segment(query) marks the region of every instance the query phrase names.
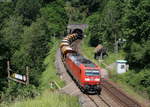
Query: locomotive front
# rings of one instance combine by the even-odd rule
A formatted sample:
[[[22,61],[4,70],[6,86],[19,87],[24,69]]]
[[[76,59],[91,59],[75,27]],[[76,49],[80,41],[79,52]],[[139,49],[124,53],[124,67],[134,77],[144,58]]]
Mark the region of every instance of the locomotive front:
[[[83,73],[81,79],[82,77],[81,84],[82,82],[82,86],[83,88],[85,93],[95,93],[100,94],[101,92],[101,77],[100,79],[101,75],[100,72],[100,68],[94,64],[92,63],[87,65],[83,64],[81,65],[82,71]]]

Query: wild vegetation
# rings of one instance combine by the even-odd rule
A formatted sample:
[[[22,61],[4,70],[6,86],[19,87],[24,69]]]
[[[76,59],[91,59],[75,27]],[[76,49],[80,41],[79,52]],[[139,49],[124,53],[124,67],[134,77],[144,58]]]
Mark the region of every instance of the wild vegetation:
[[[34,98],[42,93],[43,89],[50,88],[50,83],[52,79],[56,81],[61,87],[64,83],[57,78],[54,67],[49,65],[54,65],[54,59],[44,62],[47,56],[51,57],[51,59],[55,57],[55,52],[53,52],[56,48],[56,42],[51,38],[58,38],[62,36],[66,33],[66,27],[68,22],[68,18],[64,6],[64,1],[60,0],[55,1],[37,0],[17,0],[9,2],[1,2],[0,5],[0,72],[1,70],[0,77],[0,103],[3,105],[17,101],[24,100],[30,98]],[[13,81],[8,82],[6,68],[6,62],[8,59],[10,62],[10,66],[12,70],[11,73],[25,74],[25,67],[29,65],[29,74],[30,84],[26,86],[21,84],[19,84]],[[69,100],[69,95],[68,98]]]
[[[53,51],[55,42],[53,42],[53,37],[60,38],[66,34],[66,27],[68,23],[78,24],[81,23],[85,23],[89,26],[85,33],[87,35],[86,40],[87,45],[95,47],[99,44],[106,46],[110,54],[111,53],[117,52],[116,46],[118,45],[118,49],[124,52],[125,58],[130,66],[130,71],[124,75],[117,78],[122,81],[134,88],[134,90],[146,93],[150,97],[150,61],[149,63],[150,55],[150,13],[150,0],[50,0],[52,1],[44,0],[13,0],[9,2],[1,2],[0,5],[0,72],[0,104],[8,103],[12,103],[14,101],[19,101],[24,99],[33,98],[41,94],[42,90],[46,88],[47,84],[51,81],[52,78],[56,80],[58,84],[63,85],[63,82],[56,77],[54,71],[49,79],[48,74],[49,69],[54,70],[54,66],[47,66],[53,63],[54,58],[50,63],[48,55],[54,55]],[[6,60],[10,60],[12,70],[16,73],[24,74],[25,66],[29,66],[30,74],[30,85],[26,86],[13,82],[8,83],[7,77],[6,66]],[[46,78],[42,77],[46,75]],[[17,104],[18,106],[21,104]]]

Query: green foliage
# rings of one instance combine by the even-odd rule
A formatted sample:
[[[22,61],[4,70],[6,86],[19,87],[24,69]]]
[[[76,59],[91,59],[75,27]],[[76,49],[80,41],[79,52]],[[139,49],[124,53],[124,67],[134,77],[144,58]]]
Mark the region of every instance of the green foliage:
[[[4,39],[0,33],[0,51],[1,49],[0,54],[0,69],[1,73],[0,74],[0,78],[2,78],[5,74],[6,76],[5,68],[6,68],[5,64],[7,64],[3,62],[6,60],[9,50],[10,51],[7,44],[6,45],[6,41],[4,41]],[[0,89],[1,91],[1,87]]]
[[[150,35],[149,33],[150,29],[150,24],[149,20],[150,14],[149,16],[150,8],[150,1],[146,0],[142,0],[144,1],[139,1],[139,2],[134,4],[132,1],[130,5],[129,3],[129,7],[126,11],[125,15],[123,19],[124,24],[123,31],[124,29],[124,34],[129,41],[130,39],[130,42],[135,41],[133,42],[141,43],[149,39]]]
[[[0,50],[0,70],[2,71],[0,75],[0,78],[5,81],[1,81],[0,85],[3,84],[1,88],[0,89],[1,91],[5,85],[4,86],[6,80],[5,80],[7,75],[6,72],[6,61],[10,59],[16,50],[19,49],[21,41],[22,40],[21,33],[23,33],[23,31],[22,18],[17,16],[13,16],[9,18],[3,22],[3,27],[0,32],[0,46],[1,44],[0,48],[1,52]]]
[[[120,1],[112,0],[108,0],[108,1],[104,3],[104,7],[99,11],[94,12],[91,16],[88,17],[86,21],[89,25],[89,27],[87,31],[87,34],[90,38],[89,43],[90,45],[95,47],[99,44],[101,44],[108,48],[109,51],[113,51],[113,49],[115,46],[116,41],[118,41],[122,39],[126,39],[126,47],[125,50],[127,54],[126,53],[126,58],[131,66],[131,68],[138,69],[149,68],[149,63],[147,59],[150,57],[148,45],[149,45],[150,33],[150,26],[149,20],[150,16],[149,12],[150,12],[150,4],[148,0],[143,0],[145,1],[140,0],[136,1],[134,0]],[[119,49],[123,47],[122,43],[124,43],[125,45],[125,42],[120,41],[119,45],[118,43]]]
[[[36,64],[39,63],[41,64],[38,60],[43,57],[44,58],[45,56],[49,47],[48,48],[48,44],[50,36],[48,36],[45,32],[45,30],[43,22],[40,20],[36,21],[38,22],[33,23],[30,27],[26,27],[24,30],[24,33],[22,35],[23,39],[21,43],[21,47],[20,50],[17,51],[16,52],[13,59],[23,60],[19,58],[22,57],[24,57],[29,55],[32,61],[32,64],[29,65],[33,66],[37,66],[35,65],[40,66]],[[27,65],[28,61],[27,59],[27,64],[25,61],[24,64],[20,64],[24,66]],[[25,54],[21,56],[17,54],[20,54],[22,52],[22,53]],[[15,61],[16,63],[18,62],[19,65],[19,62],[17,61]],[[21,51],[20,53],[19,51],[20,51]],[[43,54],[44,52],[45,54]]]
[[[143,68],[149,68],[150,66],[149,60],[150,56],[150,49],[149,44],[150,46],[150,41],[148,41],[142,44],[143,45],[134,42],[130,44],[130,46],[128,50],[126,51],[128,52],[127,57],[129,63],[132,69],[133,67],[134,69],[139,70]]]
[[[76,24],[77,23],[78,24],[84,20],[86,16],[86,11],[83,6],[83,9],[81,9],[82,7],[81,8],[73,7],[71,2],[66,2],[65,9],[67,13],[68,18],[69,16],[69,20],[68,23],[70,24],[74,24],[72,23]]]
[[[0,5],[0,71],[3,71],[0,75],[0,94],[2,99],[10,101],[22,99],[26,97],[33,97],[37,95],[36,90],[39,94],[38,86],[42,86],[39,88],[46,88],[47,84],[54,79],[57,83],[62,85],[63,83],[59,81],[55,73],[54,65],[50,64],[54,62],[55,49],[54,44],[52,37],[60,37],[64,35],[66,31],[66,26],[69,19],[69,23],[73,23],[86,22],[89,26],[86,32],[87,34],[87,38],[86,43],[91,46],[96,46],[97,44],[101,44],[108,48],[110,52],[111,56],[105,59],[105,62],[109,64],[113,62],[117,58],[115,57],[121,57],[125,55],[128,62],[133,71],[129,72],[124,75],[120,76],[113,76],[119,80],[125,80],[125,84],[126,83],[135,88],[135,90],[141,90],[144,92],[150,93],[149,80],[150,80],[149,75],[150,61],[149,63],[150,55],[150,40],[149,42],[150,36],[150,1],[148,0],[70,0],[50,0],[52,1],[44,0],[16,0],[12,2],[2,2]],[[26,87],[22,85],[12,82],[8,89],[8,83],[6,79],[6,60],[11,59],[11,66],[15,72],[22,74],[26,65],[30,66],[30,85]],[[122,54],[118,56],[112,53],[114,47],[114,43],[120,39],[126,39],[126,43],[123,44],[126,45],[125,50],[126,54]],[[92,59],[93,48],[91,47],[89,48],[85,46],[84,48],[88,56]],[[119,42],[119,49],[123,48]],[[40,100],[35,100],[34,104],[38,102]],[[95,59],[94,62],[99,63]],[[48,100],[43,99],[44,102]],[[91,50],[90,54],[88,51]],[[24,96],[19,96],[21,94]]]
[[[105,2],[107,2],[107,0],[65,0],[67,1],[65,7],[65,8],[67,12],[67,14],[69,18],[69,22],[70,24],[74,24],[85,23],[86,18],[91,15],[95,12],[99,10],[100,12],[104,7]]]
[[[25,26],[26,25],[30,25],[33,20],[34,22],[36,18],[39,13],[39,9],[41,8],[41,2],[42,4],[41,0],[17,0],[15,11],[17,12],[15,13],[20,15],[18,16],[23,16]]]
[[[103,41],[104,38],[103,37],[100,28],[99,30],[100,26],[99,24],[94,24],[100,21],[101,16],[98,14],[94,14],[87,19],[89,20],[87,20],[90,26],[89,26],[88,30],[87,34],[88,32],[88,36],[90,36],[89,45],[90,43],[90,45],[95,47],[96,46]]]
[[[37,97],[34,99],[29,99],[26,101],[21,102],[17,102],[9,107],[23,107],[21,106],[26,107],[36,107],[34,106],[39,107],[80,107],[79,103],[77,103],[78,101],[76,97],[72,97],[67,95],[60,94],[55,92],[45,91],[41,96]]]
[[[56,4],[54,1],[53,3],[48,5],[44,8],[43,8],[40,10],[41,14],[44,19],[45,20],[46,20],[47,27],[49,34],[50,35],[59,37],[63,35],[61,34],[64,34],[64,30],[66,29],[67,21],[68,19],[64,9],[62,6],[63,5],[58,5],[56,1]]]
[[[129,1],[128,8],[126,9],[125,14],[123,20],[124,25],[122,29],[123,29],[125,38],[127,39],[128,43],[128,44],[126,47],[127,56],[127,60],[129,60],[129,64],[131,65],[131,68],[138,69],[149,68],[150,63],[149,62],[147,59],[150,58],[150,51],[149,47],[150,43],[149,41],[150,37],[150,22],[149,20],[150,16],[149,11],[150,13],[150,1],[146,0],[138,0],[137,2],[130,0]]]
[[[64,35],[66,29],[67,19],[68,21],[67,16],[64,7],[63,8],[64,5],[62,0],[52,1],[48,4],[44,1],[38,0],[27,0],[23,1],[21,0],[17,0],[15,1],[7,4],[7,3],[2,5],[0,4],[2,7],[2,13],[0,13],[0,18],[3,23],[1,23],[0,34],[0,43],[1,47],[0,48],[3,51],[0,51],[0,69],[2,72],[0,75],[0,95],[4,96],[0,100],[0,102],[11,101],[17,100],[17,101],[30,97],[36,97],[41,90],[39,91],[40,80],[41,76],[45,70],[46,69],[46,65],[44,65],[44,60],[53,47],[53,45],[51,39],[54,35],[55,36],[59,37]],[[6,60],[10,60],[11,69],[14,69],[11,72],[22,74],[24,75],[25,73],[25,66],[29,66],[29,71],[30,85],[28,86],[24,86],[17,83],[12,82],[12,85],[8,85],[6,70]],[[56,80],[59,84],[58,76]],[[55,73],[51,74],[55,76]],[[48,76],[47,74],[47,78],[49,78]],[[48,85],[48,83],[44,85]],[[13,7],[12,9],[10,8]],[[44,79],[46,78],[41,78]]]
[[[142,72],[136,73],[136,71],[129,71],[126,73],[117,77],[120,78],[120,82],[121,81],[135,88],[133,89],[140,93],[142,92],[146,93],[142,95],[145,95],[147,93],[146,97],[150,98],[150,92],[149,94],[150,84],[150,75],[149,71],[150,71],[149,69],[143,69],[145,70],[140,71]]]
[[[67,2],[71,2],[72,7],[79,7],[80,5],[80,9],[86,9],[87,14],[89,15],[101,9],[102,6],[103,8],[103,3],[107,0],[66,0]]]
[[[14,7],[12,2],[1,2],[0,5],[0,30],[3,26],[4,19],[5,21],[8,17],[9,19],[9,16],[13,13]]]
[[[4,88],[7,82],[6,81],[6,75],[7,77],[6,70],[6,60],[8,60],[11,56],[11,52],[14,50],[10,48],[12,48],[12,44],[13,44],[13,48],[18,48],[16,47],[18,44],[19,42],[16,41],[15,38],[20,38],[20,34],[22,31],[20,27],[22,27],[21,22],[21,17],[16,16],[16,17],[10,15],[13,15],[15,7],[13,2],[1,2],[0,5],[0,72],[1,70],[0,77],[1,78],[0,85],[0,90],[2,90],[3,86]],[[11,43],[8,43],[8,41],[11,41]],[[12,39],[13,37],[14,36],[14,39]],[[14,35],[15,33],[17,35]],[[16,42],[17,44],[15,44]],[[15,41],[12,41],[13,40]]]
[[[36,89],[36,87],[32,85],[25,86],[21,84],[18,84],[16,82],[10,81],[9,86],[8,88],[4,88],[5,92],[4,90],[2,96],[1,95],[2,101],[6,102],[4,103],[9,103],[15,100],[15,101],[19,101],[23,99],[32,98],[38,95],[39,93],[38,89]],[[10,95],[11,92],[11,97]],[[17,88],[16,86],[17,85]]]
[[[90,39],[91,38],[89,42],[91,46],[98,46],[96,45],[101,44],[107,47],[111,50],[113,49],[113,46],[115,42],[118,39],[116,38],[120,38],[121,34],[120,27],[121,26],[119,18],[121,17],[121,9],[119,8],[120,4],[119,0],[117,3],[115,0],[110,0],[106,2],[102,5],[106,5],[102,8],[102,11],[99,11],[90,16],[87,20],[87,21],[89,24],[90,25],[88,29],[88,32],[87,32],[90,37],[91,35]]]
[[[2,30],[2,32],[1,30],[4,40],[5,42],[6,40],[6,43],[9,48],[10,49],[11,49],[10,53],[9,51],[10,55],[14,53],[17,49],[19,49],[22,38],[21,35],[23,32],[22,17],[13,16],[11,17],[7,20],[5,22],[4,28]],[[9,57],[8,58],[9,60]]]
[[[23,70],[27,64],[30,68],[30,79],[33,81],[30,81],[30,83],[35,85],[38,86],[39,75],[40,75],[44,68],[43,63],[43,61],[48,51],[48,46],[49,38],[50,38],[45,32],[42,21],[38,20],[40,21],[38,21],[34,23],[29,27],[24,28],[24,33],[22,35],[23,39],[20,44],[20,49],[19,49],[16,51],[15,52],[11,59],[12,64],[14,65],[17,70],[22,71],[20,72],[21,74]]]

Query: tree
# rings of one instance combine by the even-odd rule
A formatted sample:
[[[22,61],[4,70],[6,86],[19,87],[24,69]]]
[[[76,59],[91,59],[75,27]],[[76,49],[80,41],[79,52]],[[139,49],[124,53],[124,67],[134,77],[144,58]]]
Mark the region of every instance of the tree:
[[[123,32],[126,38],[131,42],[135,42],[140,43],[145,41],[149,39],[150,35],[149,32],[150,34],[150,25],[149,27],[150,23],[149,19],[150,17],[149,13],[150,11],[150,1],[146,0],[140,1],[133,3],[135,2],[131,2],[133,0],[131,0],[128,8],[126,11],[125,15],[123,19],[124,24],[123,31],[125,32]]]
[[[46,6],[47,7],[41,9],[40,11],[43,19],[46,20],[47,26],[48,29],[47,29],[49,33],[49,35],[54,36],[60,37],[60,36],[64,34],[64,32],[66,29],[68,18],[64,8],[60,5],[59,6],[57,2],[54,2],[50,4]]]
[[[123,17],[124,26],[122,29],[124,36],[127,40],[128,44],[127,43],[126,50],[127,54],[126,58],[129,62],[132,68],[137,69],[149,68],[150,62],[146,59],[150,57],[150,51],[148,46],[150,45],[149,38],[150,40],[150,20],[149,22],[150,14],[150,1],[146,0],[141,1],[139,0],[135,2],[135,1],[130,0],[128,7],[125,14],[124,19]]]
[[[8,19],[11,14],[13,14],[14,8],[14,7],[12,2],[1,2],[0,5],[0,31],[2,28],[4,23],[3,23],[5,19],[6,21],[7,17]]]
[[[39,14],[39,10],[41,6],[42,0],[17,0],[15,11],[17,15],[18,13],[18,15],[23,17],[23,21],[25,25],[30,25],[32,21],[35,21],[38,14]]]
[[[22,41],[22,39],[21,35],[23,32],[22,17],[19,17],[13,16],[11,17],[7,20],[5,22],[5,26],[2,30],[2,32],[1,30],[4,40],[5,42],[6,40],[6,43],[10,50],[8,57],[7,55],[8,60],[14,52],[18,49],[19,49],[20,45]]]
[[[90,19],[86,20],[89,22],[90,26],[88,30],[89,30],[89,35],[91,35],[91,41],[90,39],[89,43],[95,43],[90,45],[94,46],[98,44],[100,44],[104,45],[111,50],[113,49],[114,45],[119,38],[121,38],[122,34],[121,29],[120,16],[121,18],[122,12],[121,14],[122,11],[120,7],[123,6],[120,3],[120,1],[110,0],[108,1],[107,1],[102,11],[103,12],[99,11],[88,18]]]

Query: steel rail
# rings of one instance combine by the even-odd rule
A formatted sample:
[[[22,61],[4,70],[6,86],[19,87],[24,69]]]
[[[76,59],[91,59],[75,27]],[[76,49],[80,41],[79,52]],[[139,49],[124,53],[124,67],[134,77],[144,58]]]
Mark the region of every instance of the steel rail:
[[[91,98],[90,95],[87,95],[90,100],[94,103],[96,107],[100,107],[99,106],[94,99]]]
[[[99,98],[109,107],[111,107],[109,103],[106,102],[108,101],[106,101],[101,97],[103,96],[98,95]]]
[[[106,82],[102,85],[104,89],[109,93],[107,94],[111,94],[111,95],[115,100],[116,98],[117,103],[118,103],[127,107],[142,107],[140,104],[131,98],[129,97],[125,94],[115,87],[110,83],[108,81],[104,81]]]

